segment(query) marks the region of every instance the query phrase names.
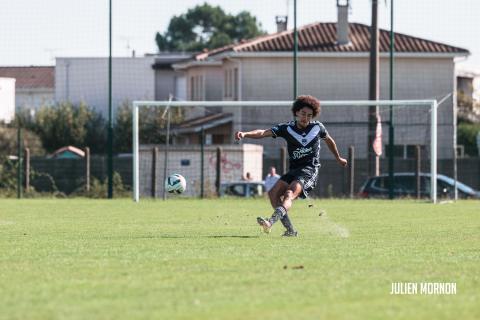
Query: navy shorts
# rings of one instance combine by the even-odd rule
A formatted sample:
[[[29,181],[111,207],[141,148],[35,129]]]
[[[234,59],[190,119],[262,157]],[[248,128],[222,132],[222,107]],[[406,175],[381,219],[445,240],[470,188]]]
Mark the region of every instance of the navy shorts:
[[[294,181],[298,181],[302,186],[302,194],[299,195],[300,198],[306,198],[311,190],[315,187],[317,179],[319,168],[311,166],[306,166],[301,168],[291,169],[284,175],[279,178],[283,181],[290,185]]]

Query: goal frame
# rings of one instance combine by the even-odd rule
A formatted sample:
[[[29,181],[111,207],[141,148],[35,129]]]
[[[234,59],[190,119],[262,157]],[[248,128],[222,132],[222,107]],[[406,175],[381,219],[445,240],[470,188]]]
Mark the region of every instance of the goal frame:
[[[139,108],[142,107],[269,107],[273,106],[282,107],[290,107],[294,101],[169,101],[133,101],[132,116],[132,120],[133,146],[132,150],[133,156],[133,184],[132,197],[134,202],[139,202],[140,198],[139,189]],[[437,203],[437,112],[438,104],[437,100],[364,100],[326,101],[322,100],[321,105],[327,107],[335,106],[340,107],[390,106],[417,107],[422,106],[430,108],[431,116],[430,172],[431,176],[431,181],[436,183],[431,183],[430,198],[433,203]]]

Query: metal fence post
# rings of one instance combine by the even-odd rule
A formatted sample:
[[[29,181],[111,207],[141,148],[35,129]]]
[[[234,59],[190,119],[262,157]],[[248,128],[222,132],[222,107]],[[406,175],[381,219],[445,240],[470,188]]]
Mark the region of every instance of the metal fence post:
[[[153,198],[156,198],[157,190],[157,173],[158,149],[159,148],[156,147],[152,148],[152,177],[151,194]]]
[[[420,189],[421,191],[421,179],[420,175],[421,169],[421,150],[419,145],[415,145],[415,182],[416,198],[419,199],[421,198]]]
[[[25,148],[24,151],[24,166],[25,192],[29,192],[30,188],[30,153],[29,148]]]
[[[220,196],[221,180],[221,169],[222,153],[222,149],[221,147],[217,147],[216,152],[216,183],[215,181],[217,195]]]
[[[202,126],[200,133],[200,144],[201,150],[200,148],[201,162],[201,169],[200,188],[200,196],[203,200],[204,196],[204,152],[205,136],[205,132],[203,127]]]
[[[85,189],[88,193],[90,190],[90,151],[89,147],[85,147],[85,160],[84,158],[85,164]]]
[[[354,166],[354,160],[355,162],[354,153],[354,146],[350,146],[348,149],[348,161],[349,167],[348,182],[349,188],[348,186],[349,192],[349,197],[352,198],[354,197]]]

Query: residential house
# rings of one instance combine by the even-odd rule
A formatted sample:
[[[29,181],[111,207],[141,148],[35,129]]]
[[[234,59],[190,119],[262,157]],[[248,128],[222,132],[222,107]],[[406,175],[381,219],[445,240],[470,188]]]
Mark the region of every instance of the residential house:
[[[17,109],[37,110],[40,107],[44,105],[51,105],[54,101],[54,83],[55,67],[51,66],[4,66],[0,68],[0,77],[15,78],[15,104]]]
[[[293,100],[293,30],[287,30],[230,45],[196,55],[191,60],[174,65],[175,69],[184,73],[187,80],[187,96],[189,100]],[[349,23],[344,16],[339,23],[314,23],[298,28],[298,94],[311,94],[322,100],[368,100],[369,69],[370,26],[358,23]],[[395,32],[394,99],[440,99],[451,94],[438,108],[438,136],[439,146],[438,155],[439,159],[452,157],[455,102],[452,93],[456,90],[455,69],[455,58],[469,55],[468,50],[445,44]],[[342,154],[346,154],[349,145],[362,146],[356,149],[356,158],[365,158],[367,153],[367,126],[345,126],[346,123],[359,123],[369,121],[366,109],[340,107],[336,109],[323,110],[322,119],[335,139]],[[430,140],[428,124],[429,111],[421,108],[414,108],[395,119],[395,143],[397,148],[410,148],[419,144],[428,152]],[[257,128],[268,128],[274,124],[292,119],[290,108],[266,107],[252,109],[224,107],[215,111],[233,115],[231,138],[235,130],[249,130]],[[389,99],[389,31],[379,30],[380,67],[380,99]],[[265,158],[278,158],[278,148],[284,143],[278,139],[263,139],[255,142],[264,145]],[[409,126],[420,118],[424,126]],[[388,140],[388,130],[383,130],[384,146]],[[326,151],[321,157],[332,157]]]
[[[468,121],[477,123],[480,122],[480,74],[473,71],[459,70],[456,77],[457,81],[457,94],[458,116],[460,118]]]

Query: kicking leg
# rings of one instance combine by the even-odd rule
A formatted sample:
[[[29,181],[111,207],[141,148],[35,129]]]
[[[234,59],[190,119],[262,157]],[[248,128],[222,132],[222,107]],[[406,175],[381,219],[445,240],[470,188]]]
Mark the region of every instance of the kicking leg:
[[[272,194],[271,203],[275,210],[270,219],[267,220],[261,217],[257,218],[257,222],[261,225],[266,233],[270,232],[273,224],[280,220],[284,226],[287,230],[284,235],[296,235],[296,232],[290,220],[287,212],[290,208],[294,199],[296,199],[301,193],[303,191],[302,186],[297,180],[293,182],[285,189],[286,183],[282,180],[282,187],[278,186],[278,187]],[[284,193],[280,197],[278,192],[285,190]]]
[[[284,194],[287,190],[289,186],[286,182],[282,180],[278,180],[276,183],[268,193],[269,198],[273,209],[274,209],[281,205],[282,203],[282,198]]]
[[[281,206],[284,194],[289,187],[288,183],[282,180],[278,180],[276,183],[268,193],[269,199],[273,209],[275,209],[280,206]],[[257,223],[261,225],[265,233],[269,233],[270,232],[274,222],[276,222],[276,220],[272,223],[271,219],[267,219],[262,217],[257,217]],[[282,225],[284,222],[282,218]]]
[[[281,219],[282,224],[286,227],[286,231],[283,236],[297,236],[297,232],[294,228],[290,220],[288,215],[288,211],[291,207],[293,202],[303,191],[302,185],[297,181],[293,181],[290,185],[288,189],[285,193],[283,197],[282,205],[281,206],[285,209],[285,213]]]

